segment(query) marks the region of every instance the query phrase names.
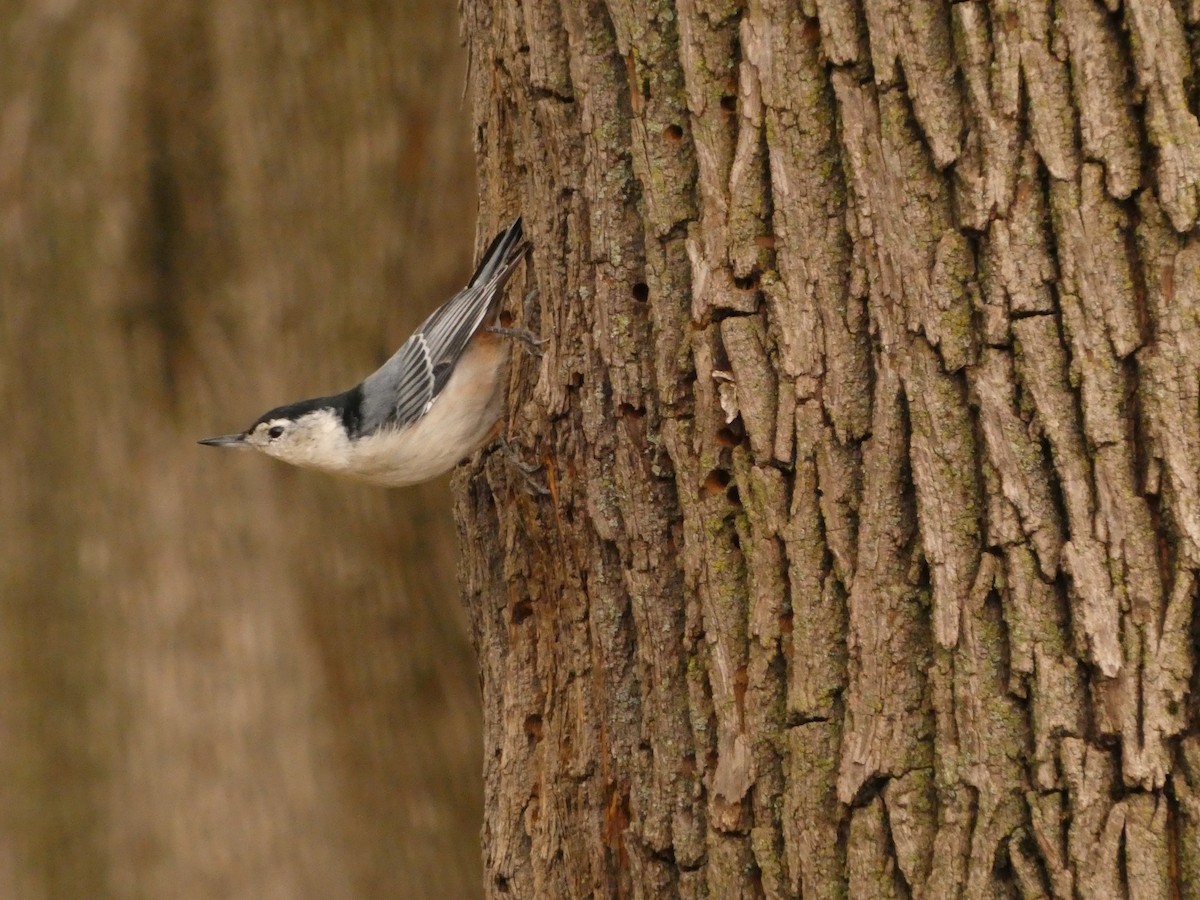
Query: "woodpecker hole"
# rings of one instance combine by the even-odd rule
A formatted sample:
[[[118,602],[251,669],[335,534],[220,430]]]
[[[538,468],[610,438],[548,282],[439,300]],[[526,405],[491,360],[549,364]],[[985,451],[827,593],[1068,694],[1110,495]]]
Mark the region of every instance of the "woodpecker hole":
[[[740,445],[744,439],[744,433],[732,426],[737,424],[736,420],[731,426],[725,426],[717,430],[715,437],[717,444],[723,447],[731,448]]]
[[[737,97],[732,95],[726,95],[721,98],[720,103],[722,110],[732,113],[737,111]]]
[[[683,139],[683,130],[678,124],[671,124],[664,129],[663,134],[664,138],[668,143],[677,144]]]
[[[519,625],[531,617],[533,613],[532,604],[527,600],[522,600],[514,604],[512,608],[512,620],[515,625]]]
[[[729,472],[721,469],[714,469],[708,475],[703,483],[702,494],[705,496],[712,496],[725,490],[729,485],[731,481],[731,476]]]
[[[542,717],[537,714],[531,714],[525,718],[524,725],[524,731],[531,741],[536,742],[541,740],[543,731],[543,724]]]
[[[736,277],[733,279],[735,287],[741,290],[750,291],[758,289],[760,281],[760,274],[756,271],[745,277]]]
[[[632,290],[632,295],[635,300],[640,303],[646,303],[649,297],[649,288],[647,284],[640,282],[633,285]]]
[[[621,417],[636,419],[642,419],[645,415],[645,409],[623,402],[617,407],[617,414]]]

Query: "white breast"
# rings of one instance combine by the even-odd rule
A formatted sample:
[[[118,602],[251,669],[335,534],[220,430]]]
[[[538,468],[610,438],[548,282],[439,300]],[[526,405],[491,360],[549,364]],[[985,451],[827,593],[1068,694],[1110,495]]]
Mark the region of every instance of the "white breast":
[[[349,448],[342,473],[371,483],[388,486],[403,486],[429,480],[447,471],[481,446],[491,435],[502,409],[500,386],[506,348],[501,342],[488,336],[481,336],[472,342],[458,363],[446,386],[425,415],[411,426],[401,429],[386,429],[355,441]]]

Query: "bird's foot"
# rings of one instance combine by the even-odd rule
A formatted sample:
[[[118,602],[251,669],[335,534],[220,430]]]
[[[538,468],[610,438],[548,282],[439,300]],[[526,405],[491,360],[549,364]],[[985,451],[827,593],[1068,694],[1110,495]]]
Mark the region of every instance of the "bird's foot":
[[[530,494],[541,496],[549,496],[551,493],[543,478],[536,477],[540,473],[544,471],[545,467],[542,463],[528,463],[523,460],[518,450],[511,445],[504,436],[500,436],[497,442],[503,451],[506,459],[520,472],[525,483],[526,489]]]
[[[497,325],[488,326],[488,331],[499,336],[509,337],[521,341],[528,351],[533,355],[539,358],[543,356],[542,346],[548,343],[548,339],[538,337],[528,330]],[[537,298],[539,291],[536,287],[529,291],[523,299],[522,306],[527,307]]]
[[[505,327],[496,325],[486,328],[490,333],[519,340],[531,354],[539,358],[543,356],[542,345],[548,343],[548,339],[538,337],[528,330]]]

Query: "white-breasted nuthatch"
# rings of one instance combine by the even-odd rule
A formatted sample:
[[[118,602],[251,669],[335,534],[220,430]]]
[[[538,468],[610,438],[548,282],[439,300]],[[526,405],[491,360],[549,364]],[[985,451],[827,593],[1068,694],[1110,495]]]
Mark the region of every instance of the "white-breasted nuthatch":
[[[519,218],[493,239],[467,287],[431,314],[391,358],[356,387],[336,395],[306,400],[269,410],[244,432],[205,439],[200,444],[223,447],[249,447],[293,465],[344,475],[378,485],[403,486],[431,479],[445,472],[494,437],[502,408],[501,381],[507,350],[500,335],[513,332],[497,327],[493,321],[503,288],[530,247],[522,241],[522,224]]]

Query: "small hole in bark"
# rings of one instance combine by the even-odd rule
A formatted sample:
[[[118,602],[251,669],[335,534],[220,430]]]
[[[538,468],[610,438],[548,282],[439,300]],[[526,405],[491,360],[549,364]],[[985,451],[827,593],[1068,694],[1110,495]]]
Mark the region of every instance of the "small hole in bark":
[[[766,896],[763,883],[762,870],[756,863],[751,863],[749,874],[754,896]]]
[[[514,624],[520,625],[532,615],[532,604],[526,600],[516,602],[512,609],[512,620]]]
[[[494,882],[497,891],[507,893],[509,889],[508,880],[504,875],[495,875]]]
[[[525,732],[530,739],[535,742],[541,740],[543,728],[542,717],[536,714],[532,714],[527,716],[524,722],[524,728]]]
[[[726,492],[727,499],[735,506],[741,506],[740,494],[737,485],[731,485]]]
[[[760,277],[758,272],[753,272],[749,275],[744,277],[735,277],[733,280],[736,287],[741,290],[755,290],[759,287]]]
[[[740,536],[733,526],[732,517],[727,522],[731,528],[731,543],[734,549],[741,550]]]
[[[721,98],[720,105],[723,110],[727,112],[737,112],[737,97],[733,95],[726,95]]]
[[[641,303],[645,303],[648,299],[649,295],[649,289],[647,284],[639,282],[633,285],[632,290],[632,295],[635,300]]]
[[[619,416],[637,419],[645,417],[645,409],[634,406],[628,403],[620,403],[617,411]]]
[[[505,310],[500,312],[497,320],[499,325],[502,327],[507,328],[511,327],[514,320],[512,315],[509,311]]]
[[[731,482],[731,476],[729,472],[719,469],[714,469],[709,473],[704,482],[702,492],[703,496],[710,496],[725,490]]]
[[[578,389],[582,387],[584,383],[584,375],[580,372],[575,372],[571,374],[570,382],[570,386],[575,389]]]
[[[673,124],[666,127],[663,132],[664,139],[669,143],[678,144],[683,138],[684,131],[679,125]]]
[[[717,430],[715,437],[717,442],[720,446],[732,448],[741,444],[745,438],[744,430],[740,426],[740,419],[736,419],[735,421],[724,427]]]

